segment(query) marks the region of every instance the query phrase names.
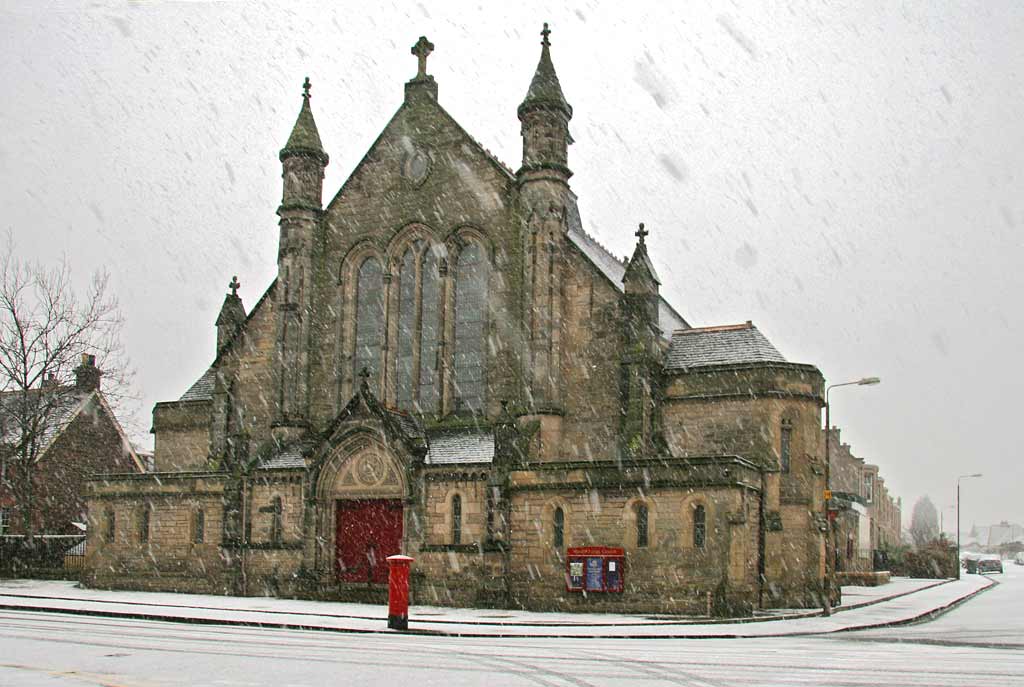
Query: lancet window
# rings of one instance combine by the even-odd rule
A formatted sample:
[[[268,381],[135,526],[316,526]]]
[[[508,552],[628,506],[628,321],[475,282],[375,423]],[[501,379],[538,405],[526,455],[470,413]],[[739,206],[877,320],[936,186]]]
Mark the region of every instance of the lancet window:
[[[456,265],[455,288],[454,364],[454,394],[456,410],[483,411],[485,396],[485,355],[487,315],[489,265],[483,250],[479,244],[470,242],[459,251]]]
[[[384,317],[383,271],[380,263],[376,258],[370,257],[363,261],[358,271],[356,294],[356,322],[353,378],[357,380],[362,368],[369,372],[369,383],[372,391],[379,395]]]
[[[400,263],[398,279],[398,335],[395,362],[396,404],[399,408],[421,412],[437,412],[440,398],[441,283],[439,251],[425,241],[416,241],[405,250]]]

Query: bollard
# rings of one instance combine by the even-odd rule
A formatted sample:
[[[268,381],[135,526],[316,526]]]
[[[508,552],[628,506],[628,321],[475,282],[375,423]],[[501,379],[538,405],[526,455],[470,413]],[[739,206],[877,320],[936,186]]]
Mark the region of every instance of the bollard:
[[[389,565],[389,594],[388,625],[389,629],[408,630],[409,582],[409,576],[411,564],[415,559],[404,555],[393,555],[386,558]]]

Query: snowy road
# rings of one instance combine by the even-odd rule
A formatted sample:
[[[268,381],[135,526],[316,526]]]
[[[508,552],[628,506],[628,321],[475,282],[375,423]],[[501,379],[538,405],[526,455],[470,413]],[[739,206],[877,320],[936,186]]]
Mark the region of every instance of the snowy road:
[[[907,627],[818,637],[710,640],[515,639],[343,634],[206,626],[9,611],[0,612],[0,685],[96,685],[125,686],[182,685],[285,685],[414,683],[416,687],[488,684],[554,687],[564,685],[798,685],[958,685],[969,684],[1024,685],[1024,568],[1008,564],[1000,584],[935,621]]]

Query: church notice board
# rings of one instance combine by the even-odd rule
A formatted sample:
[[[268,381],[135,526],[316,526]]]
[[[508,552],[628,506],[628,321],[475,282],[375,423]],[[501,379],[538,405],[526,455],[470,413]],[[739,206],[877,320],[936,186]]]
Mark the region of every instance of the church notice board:
[[[576,547],[567,549],[567,567],[566,578],[568,591],[587,592],[622,592],[624,587],[624,549],[616,547],[592,546],[590,547]]]

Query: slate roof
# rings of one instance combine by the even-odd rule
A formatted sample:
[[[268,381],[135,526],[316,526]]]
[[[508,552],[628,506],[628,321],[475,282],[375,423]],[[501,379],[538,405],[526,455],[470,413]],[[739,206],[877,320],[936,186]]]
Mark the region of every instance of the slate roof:
[[[42,450],[40,455],[74,418],[91,394],[71,391],[63,387],[54,407],[49,412],[48,421],[41,434],[39,446]],[[21,434],[9,417],[0,417],[0,444],[13,445],[21,441]],[[4,416],[16,417],[20,414],[15,404],[20,402],[21,392],[14,391],[0,394],[0,413]],[[34,389],[27,392],[35,398],[42,390]],[[40,410],[46,407],[41,405]]]
[[[491,463],[494,457],[495,447],[493,431],[488,430],[462,429],[458,430],[444,430],[429,434],[428,441],[428,451],[425,461],[427,465],[442,465],[484,463]]]
[[[211,367],[179,398],[179,401],[191,401],[210,400],[212,399],[215,386],[216,374],[215,368]]]
[[[578,207],[575,203],[570,203],[568,221],[568,237],[584,254],[620,291],[624,290],[623,278],[627,267],[599,243],[583,229]],[[659,317],[659,328],[666,333],[681,329],[687,329],[689,325],[664,298],[660,298],[658,307]]]
[[[788,362],[755,326],[748,322],[744,324],[679,330],[673,333],[666,361],[666,370],[676,370],[728,364],[778,362]]]
[[[291,445],[283,448],[277,453],[261,460],[257,467],[261,469],[300,468],[305,467],[305,462],[300,445]]]

